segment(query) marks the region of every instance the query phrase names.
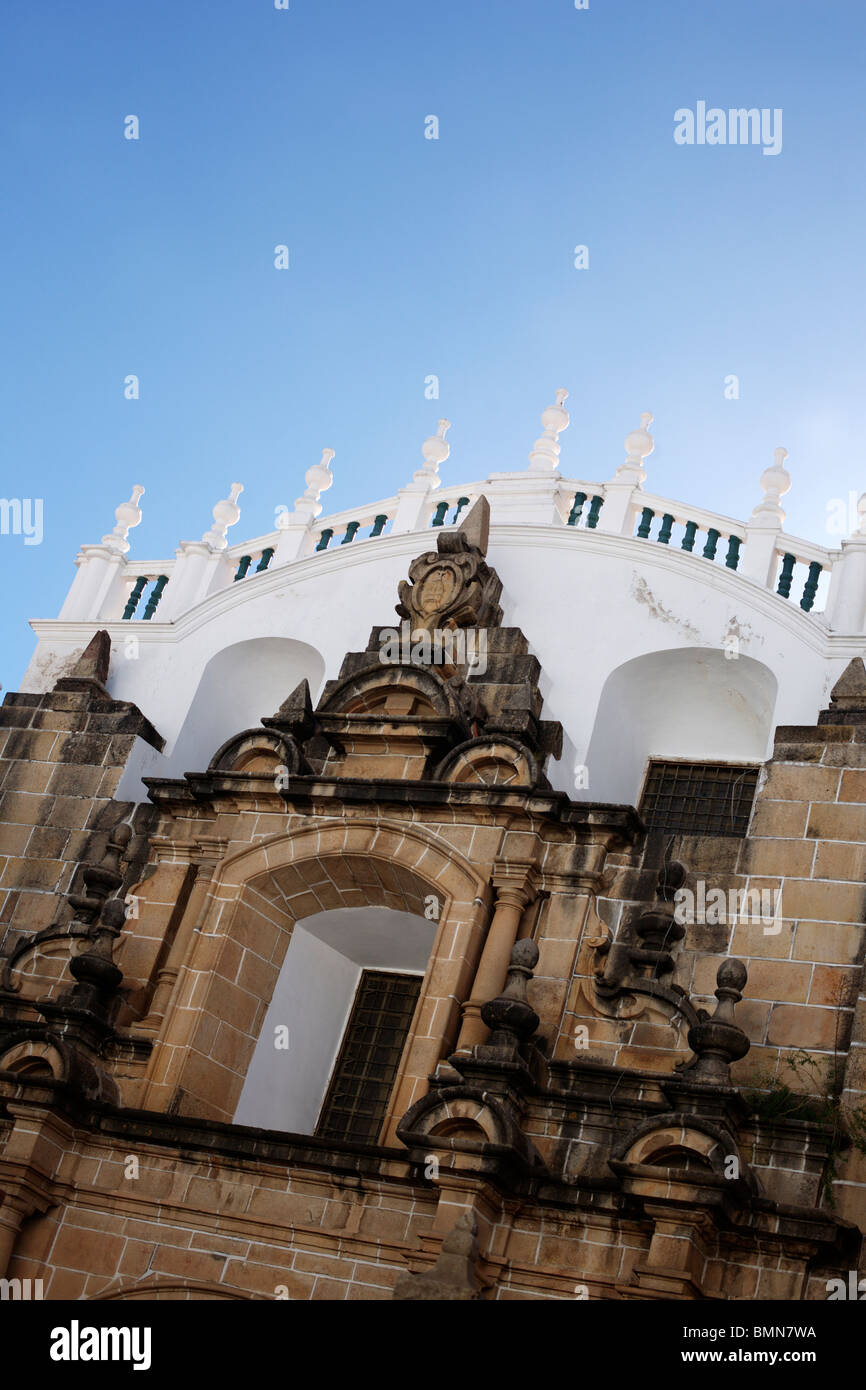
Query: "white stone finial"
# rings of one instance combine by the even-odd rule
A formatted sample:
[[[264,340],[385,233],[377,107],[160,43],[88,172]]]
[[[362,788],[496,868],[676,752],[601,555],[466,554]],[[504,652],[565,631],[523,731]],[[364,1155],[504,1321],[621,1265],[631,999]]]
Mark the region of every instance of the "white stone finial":
[[[861,535],[866,535],[866,492],[860,495],[857,504],[857,511],[859,519],[858,525],[854,534]]]
[[[202,536],[202,541],[210,545],[212,549],[223,550],[227,548],[226,532],[228,528],[236,523],[240,516],[240,509],[237,504],[237,498],[244,489],[241,483],[233,483],[228,497],[217,502],[213,509],[213,527]]]
[[[556,469],[560,453],[559,434],[567,428],[570,422],[570,415],[563,405],[569,394],[564,388],[555,392],[556,404],[545,409],[540,417],[544,433],[537,439],[529,456],[531,470],[549,472]]]
[[[441,483],[438,473],[439,467],[450,456],[450,446],[445,439],[445,435],[451,427],[451,422],[444,418],[437,421],[437,434],[427,437],[422,446],[422,454],[425,461],[423,467],[413,474],[414,482],[425,486],[428,491],[438,488]]]
[[[781,528],[785,520],[785,513],[780,504],[780,500],[791,488],[791,477],[784,465],[789,453],[785,448],[779,447],[774,450],[774,463],[761,474],[760,483],[764,496],[752,513],[751,521],[760,525]]]
[[[311,519],[319,516],[322,510],[322,505],[319,500],[322,493],[331,487],[334,480],[330,467],[330,462],[335,456],[335,450],[326,447],[322,452],[320,461],[308,469],[305,475],[306,488],[302,496],[296,499],[294,506],[295,512]]]
[[[626,457],[623,463],[618,466],[615,477],[618,482],[640,487],[647,476],[643,461],[653,453],[655,445],[654,439],[649,432],[649,426],[654,420],[652,412],[642,412],[640,419],[640,427],[627,433],[624,443]]]
[[[137,501],[146,491],[142,485],[134,485],[129,501],[121,503],[115,510],[116,525],[111,532],[102,537],[102,544],[109,549],[119,554],[125,554],[130,548],[127,538],[129,530],[138,525],[142,518],[142,513]]]

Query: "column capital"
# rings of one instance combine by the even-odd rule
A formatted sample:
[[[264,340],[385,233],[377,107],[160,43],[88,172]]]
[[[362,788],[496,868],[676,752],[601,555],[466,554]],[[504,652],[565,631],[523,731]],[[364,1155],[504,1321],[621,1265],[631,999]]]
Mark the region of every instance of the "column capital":
[[[500,904],[517,907],[522,910],[537,898],[540,885],[540,879],[535,862],[507,860],[495,860],[491,880],[496,893],[496,906]]]

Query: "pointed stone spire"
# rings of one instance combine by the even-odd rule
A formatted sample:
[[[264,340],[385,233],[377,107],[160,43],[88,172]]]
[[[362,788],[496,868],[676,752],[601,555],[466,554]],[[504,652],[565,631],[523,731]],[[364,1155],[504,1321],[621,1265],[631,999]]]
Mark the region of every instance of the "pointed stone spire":
[[[655,446],[653,438],[648,429],[654,418],[652,412],[642,412],[640,428],[630,431],[624,442],[626,456],[625,461],[617,468],[615,477],[617,481],[629,483],[633,486],[640,486],[646,478],[646,472],[643,461],[652,454]]]
[[[55,683],[54,690],[61,690],[98,693],[104,695],[108,694],[105,687],[109,669],[111,649],[111,640],[108,632],[103,629],[95,633],[67,676],[60,679]]]
[[[855,657],[849,663],[831,690],[829,709],[821,712],[818,719],[818,725],[857,725],[866,723],[866,667],[862,657]]]
[[[115,511],[116,524],[112,531],[102,537],[102,545],[118,554],[124,554],[131,548],[127,539],[129,530],[138,525],[143,517],[138,502],[146,490],[140,485],[135,485],[129,500],[120,504]]]
[[[320,500],[321,494],[332,486],[334,480],[330,465],[331,460],[335,457],[335,450],[326,447],[322,452],[320,461],[308,469],[305,475],[306,490],[295,502],[294,507],[295,515],[306,520],[311,520],[319,516],[323,509]]]
[[[556,392],[556,404],[545,409],[540,417],[544,433],[537,439],[529,457],[531,470],[549,472],[556,471],[560,453],[559,434],[567,428],[570,422],[570,415],[563,405],[569,394],[564,388]]]
[[[445,439],[445,435],[451,427],[451,422],[443,418],[438,421],[436,434],[428,437],[422,446],[424,466],[413,474],[414,483],[422,485],[427,491],[435,490],[442,484],[438,472],[440,465],[450,456],[450,446]]]
[[[458,529],[458,533],[462,536],[467,545],[478,550],[481,554],[486,556],[489,540],[490,508],[486,496],[480,495],[470,507]]]
[[[734,1006],[741,998],[748,976],[747,968],[742,961],[728,957],[718,968],[715,994],[718,1002],[712,1018],[702,1009],[698,1010],[698,1023],[689,1029],[688,1042],[697,1060],[687,1069],[691,1078],[713,1084],[724,1086],[730,1086],[730,1064],[746,1055],[750,1047],[749,1039],[734,1019]]]
[[[312,705],[309,683],[306,678],[301,680],[273,717],[261,720],[264,726],[290,736],[301,742],[312,736],[316,723]]]
[[[784,464],[789,452],[783,447],[779,447],[774,450],[774,463],[762,473],[760,480],[763,498],[754,509],[751,518],[751,523],[780,529],[785,521],[785,513],[780,504],[781,497],[789,491],[791,486],[791,478]]]
[[[233,483],[228,497],[219,501],[213,508],[213,525],[202,537],[202,541],[210,546],[212,550],[222,551],[227,548],[226,532],[229,527],[234,525],[239,519],[241,513],[237,503],[237,498],[244,489],[241,483]]]

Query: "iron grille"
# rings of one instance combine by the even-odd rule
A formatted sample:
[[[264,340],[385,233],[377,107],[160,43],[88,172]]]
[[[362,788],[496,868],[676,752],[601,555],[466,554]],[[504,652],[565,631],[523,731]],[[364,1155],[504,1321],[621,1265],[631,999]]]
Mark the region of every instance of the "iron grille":
[[[648,830],[676,833],[742,837],[746,834],[756,789],[758,768],[707,763],[651,761],[639,810]]]
[[[375,1143],[384,1118],[388,1101],[420,991],[421,977],[378,971],[363,971],[357,993],[316,1129],[317,1136]]]

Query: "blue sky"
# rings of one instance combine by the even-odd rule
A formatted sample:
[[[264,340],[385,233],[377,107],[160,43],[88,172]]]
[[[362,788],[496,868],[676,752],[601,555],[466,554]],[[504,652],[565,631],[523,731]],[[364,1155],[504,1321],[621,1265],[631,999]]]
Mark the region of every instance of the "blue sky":
[[[277,504],[291,504],[324,445],[337,450],[326,511],[389,495],[409,479],[441,414],[453,421],[445,483],[526,466],[543,407],[565,386],[573,423],[562,439],[562,471],[603,481],[623,459],[622,439],[647,408],[656,415],[647,489],[744,518],[759,499],[758,478],[778,443],[789,448],[788,530],[826,544],[827,502],[864,489],[864,110],[861,100],[866,15],[854,1],[728,0],[595,0],[582,12],[569,0],[294,0],[281,12],[268,0],[150,0],[145,4],[9,0],[0,13],[3,190],[0,397],[4,497],[44,498],[43,544],[0,535],[4,622],[0,682],[15,689],[34,645],[27,618],[57,616],[80,543],[99,541],[135,482],[147,487],[131,557],[168,557],[181,539],[199,538],[233,479],[246,485],[232,542],[270,530]],[[711,106],[783,109],[783,150],[676,145],[673,113],[702,99]],[[291,269],[274,270],[274,245],[290,246]],[[124,377],[140,376],[140,400],[124,400]],[[140,117],[140,140],[122,138],[126,115]],[[574,245],[590,247],[589,270],[573,268]],[[740,400],[725,400],[724,378],[739,376]],[[427,375],[439,376],[440,400],[424,398]],[[439,140],[423,138],[428,114],[439,117]]]

